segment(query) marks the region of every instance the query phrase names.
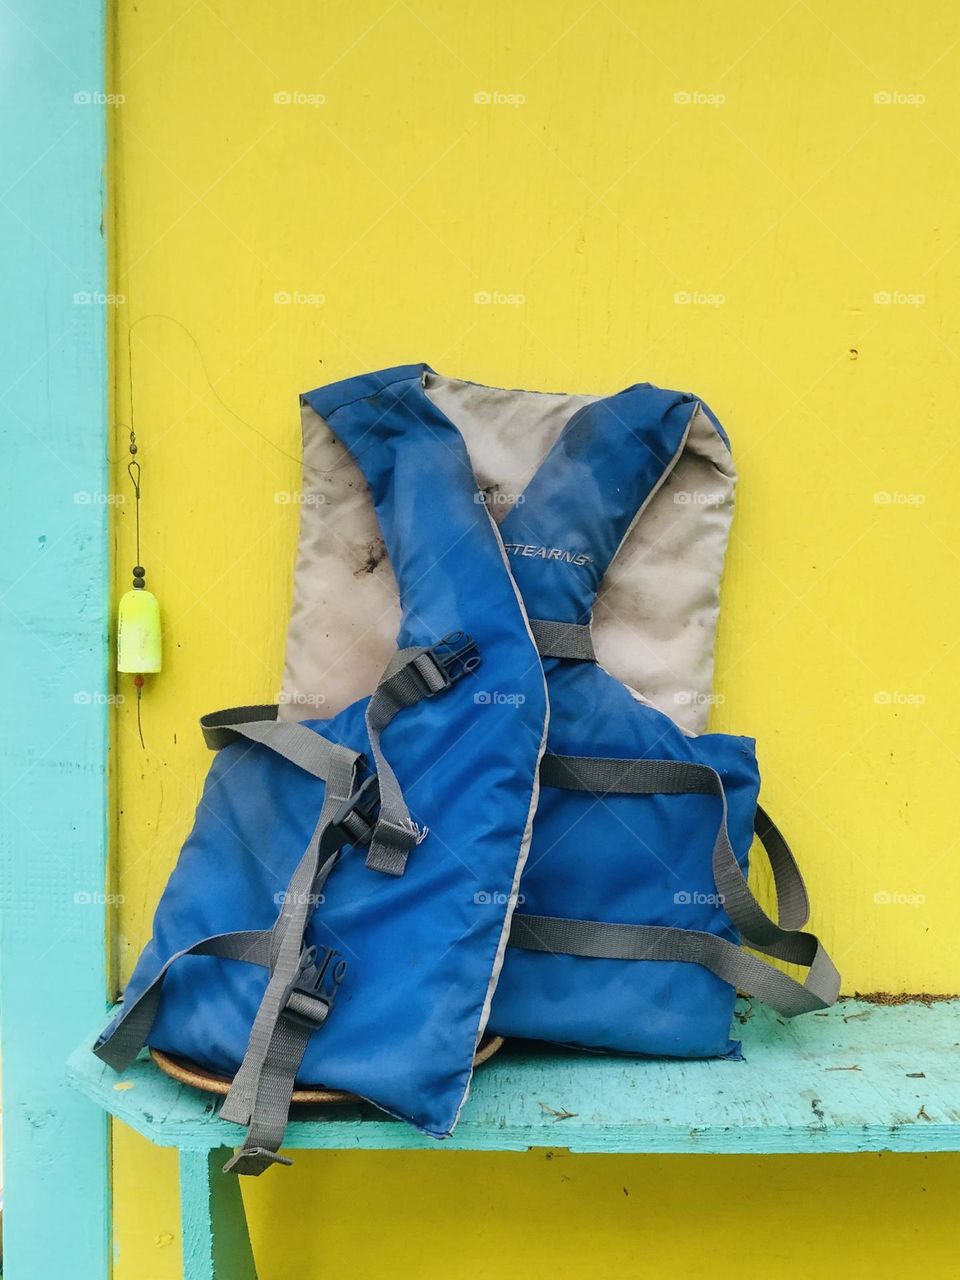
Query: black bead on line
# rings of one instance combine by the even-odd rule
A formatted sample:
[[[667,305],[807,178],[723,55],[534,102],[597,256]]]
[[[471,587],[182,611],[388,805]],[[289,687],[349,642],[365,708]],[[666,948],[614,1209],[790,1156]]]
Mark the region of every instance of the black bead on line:
[[[137,560],[140,560],[140,511],[141,489],[140,485],[141,467],[136,458],[138,451],[135,433],[131,427],[129,446],[130,459],[127,470],[134,491],[135,505],[135,531]],[[145,748],[142,723],[142,692],[145,681],[142,674],[136,674],[134,680],[136,691],[137,730],[142,749]],[[145,568],[138,563],[133,570],[133,589],[145,589]],[[131,415],[132,413],[132,383],[131,385]]]

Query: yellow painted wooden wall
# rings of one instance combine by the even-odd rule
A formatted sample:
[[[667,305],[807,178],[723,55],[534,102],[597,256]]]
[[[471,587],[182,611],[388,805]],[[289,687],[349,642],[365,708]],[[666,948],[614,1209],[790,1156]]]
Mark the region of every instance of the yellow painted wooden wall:
[[[643,379],[702,393],[731,431],[742,482],[725,588],[714,727],[758,735],[768,802],[800,848],[814,898],[816,922],[843,970],[845,991],[960,989],[956,823],[960,439],[953,422],[960,343],[960,21],[950,0],[904,4],[816,0],[534,0],[468,4],[429,0],[354,0],[348,5],[250,0],[119,0],[114,24],[111,198],[117,493],[125,495],[126,427],[134,414],[144,471],[143,563],[166,613],[166,662],[142,703],[146,751],[139,747],[128,678],[121,679],[115,738],[117,949],[121,981],[131,972],[208,767],[195,717],[214,706],[272,700],[278,692],[298,510],[298,391],[359,371],[423,358],[444,373],[505,385],[606,392]],[[950,1223],[960,1182],[956,1157],[639,1158],[434,1153],[314,1155],[245,1188],[263,1280],[380,1277],[759,1275],[760,1263],[852,1278],[921,1265],[929,1276],[957,1275]],[[118,1278],[168,1280],[178,1272],[174,1160],[120,1129],[115,1135]],[[134,561],[130,502],[116,505],[116,586],[124,590]],[[820,1235],[810,1241],[782,1228],[786,1216]]]

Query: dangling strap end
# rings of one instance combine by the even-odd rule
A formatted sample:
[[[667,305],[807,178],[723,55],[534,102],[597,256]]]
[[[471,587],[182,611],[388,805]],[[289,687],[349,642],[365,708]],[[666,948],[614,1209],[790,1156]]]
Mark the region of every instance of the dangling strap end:
[[[375,828],[365,862],[366,867],[396,877],[403,876],[408,856],[412,848],[421,843],[427,833],[427,828],[421,829],[414,823],[393,823],[381,817]]]
[[[278,1164],[288,1166],[292,1165],[292,1161],[276,1152],[260,1147],[245,1147],[236,1151],[223,1167],[223,1173],[234,1173],[247,1176],[259,1176],[273,1165]]]
[[[111,1037],[109,1028],[98,1039],[93,1046],[92,1051],[100,1060],[117,1072],[122,1072],[132,1065],[139,1053],[142,1046],[135,1046],[129,1049],[126,1045],[114,1043]]]

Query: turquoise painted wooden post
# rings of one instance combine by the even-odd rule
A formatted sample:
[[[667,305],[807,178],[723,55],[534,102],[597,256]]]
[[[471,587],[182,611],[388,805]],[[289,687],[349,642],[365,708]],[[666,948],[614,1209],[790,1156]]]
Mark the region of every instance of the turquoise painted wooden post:
[[[0,85],[0,237],[4,247],[3,340],[0,344],[0,443],[4,472],[4,499],[0,509],[0,638],[5,686],[0,703],[0,844],[3,884],[0,983],[4,1105],[5,1280],[101,1280],[108,1274],[109,1202],[106,1116],[65,1084],[65,1059],[105,1006],[105,858],[107,815],[107,429],[105,325],[106,272],[101,226],[104,137],[104,10],[88,0],[11,0],[0,7],[4,70]]]
[[[206,1151],[181,1150],[179,1155],[182,1233],[183,1280],[257,1280],[241,1195],[239,1178],[222,1172],[223,1165],[234,1153],[228,1146]]]

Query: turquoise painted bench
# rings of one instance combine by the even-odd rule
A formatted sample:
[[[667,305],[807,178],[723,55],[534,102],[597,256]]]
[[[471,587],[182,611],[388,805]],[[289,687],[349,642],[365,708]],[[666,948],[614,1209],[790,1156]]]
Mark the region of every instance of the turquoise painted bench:
[[[922,1152],[960,1149],[960,1003],[948,1001],[887,1006],[845,999],[829,1011],[787,1023],[767,1009],[741,1000],[737,1015],[745,1060],[694,1062],[639,1060],[508,1044],[476,1073],[470,1097],[454,1136],[440,1145],[365,1103],[296,1108],[287,1133],[286,1149],[419,1149],[523,1151],[535,1147],[561,1147],[577,1153],[816,1153],[877,1151]],[[167,1078],[145,1055],[119,1077],[90,1053],[93,1036],[69,1059],[68,1079],[102,1108],[156,1144],[179,1149],[184,1280],[254,1280],[256,1274],[237,1179],[220,1171],[242,1131],[217,1117],[218,1098]],[[267,1176],[283,1178],[282,1168]]]

